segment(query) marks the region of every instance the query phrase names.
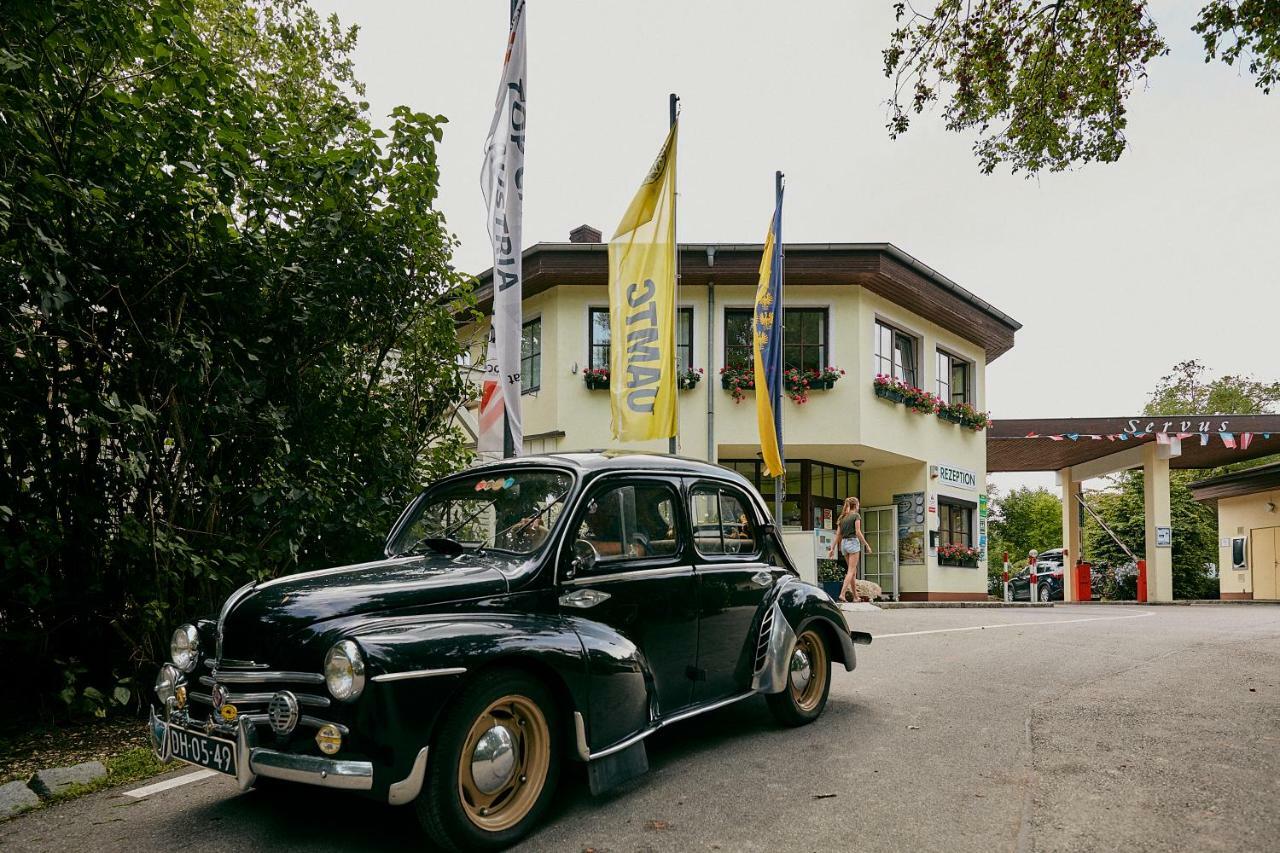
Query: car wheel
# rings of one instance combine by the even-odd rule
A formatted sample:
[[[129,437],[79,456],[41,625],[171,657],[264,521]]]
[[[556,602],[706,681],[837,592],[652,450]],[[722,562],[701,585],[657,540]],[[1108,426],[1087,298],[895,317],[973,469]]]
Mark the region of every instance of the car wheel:
[[[821,715],[827,701],[830,687],[831,661],[825,642],[819,632],[813,628],[808,628],[798,635],[788,663],[788,685],[782,692],[765,696],[768,706],[777,720],[786,726],[799,726],[811,722]]]
[[[1051,591],[1048,585],[1043,585],[1039,587],[1039,593],[1038,597],[1040,602],[1049,602],[1051,599]]]
[[[421,824],[437,843],[450,850],[498,850],[515,843],[539,822],[552,800],[559,775],[561,751],[557,708],[550,692],[536,678],[515,670],[495,670],[481,674],[463,691],[442,722],[429,757],[426,784],[415,804]]]

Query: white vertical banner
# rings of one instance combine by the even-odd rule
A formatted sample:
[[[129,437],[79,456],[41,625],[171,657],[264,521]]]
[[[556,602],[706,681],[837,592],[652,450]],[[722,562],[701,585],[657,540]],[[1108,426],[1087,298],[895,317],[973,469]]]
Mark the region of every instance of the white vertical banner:
[[[520,455],[523,439],[521,402],[522,264],[522,192],[526,122],[526,84],[525,1],[517,0],[512,16],[502,76],[496,99],[495,112],[485,144],[481,186],[485,198],[493,256],[493,294],[492,315],[480,411],[477,449],[482,453],[504,453],[504,428],[513,454]]]

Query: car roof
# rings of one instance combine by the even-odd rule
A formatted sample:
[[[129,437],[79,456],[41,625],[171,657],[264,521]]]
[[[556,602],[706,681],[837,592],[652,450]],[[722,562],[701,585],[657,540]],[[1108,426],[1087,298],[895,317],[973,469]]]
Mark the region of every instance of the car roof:
[[[656,452],[620,450],[584,450],[525,456],[484,463],[473,467],[471,471],[513,466],[549,465],[574,468],[584,472],[628,471],[706,476],[732,480],[745,485],[751,484],[739,473],[723,466],[692,458]]]

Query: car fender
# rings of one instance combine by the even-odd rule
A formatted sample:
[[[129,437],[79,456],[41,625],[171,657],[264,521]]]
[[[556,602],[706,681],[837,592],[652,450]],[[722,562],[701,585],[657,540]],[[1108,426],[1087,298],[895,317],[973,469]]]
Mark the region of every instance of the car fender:
[[[564,736],[575,742],[574,714],[588,706],[587,656],[576,632],[559,616],[493,612],[451,613],[380,618],[347,633],[358,642],[366,658],[366,689],[358,703],[354,730],[368,737],[367,749],[375,763],[375,789],[408,776],[421,749],[429,745],[441,715],[472,674],[488,667],[507,665],[529,669],[542,676],[563,707]]]
[[[755,671],[751,687],[761,693],[780,693],[787,687],[787,668],[797,635],[810,627],[817,627],[823,634],[833,661],[843,664],[847,672],[855,669],[854,633],[850,631],[841,608],[820,588],[794,577],[784,577],[766,600],[760,623]],[[858,642],[870,643],[870,635],[857,631]]]

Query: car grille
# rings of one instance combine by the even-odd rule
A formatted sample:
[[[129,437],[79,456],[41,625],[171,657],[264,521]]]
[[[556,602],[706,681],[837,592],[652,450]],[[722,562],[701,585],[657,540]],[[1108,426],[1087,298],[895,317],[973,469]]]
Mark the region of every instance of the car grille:
[[[767,661],[768,653],[769,639],[775,616],[776,607],[770,607],[763,617],[756,647],[753,665],[753,673],[758,673],[762,671]]]
[[[345,735],[349,732],[346,727],[330,719],[326,709],[331,709],[332,701],[324,691],[324,676],[319,673],[273,670],[269,665],[243,661],[219,661],[210,659],[204,662],[210,672],[199,676],[200,690],[191,690],[188,695],[191,701],[213,708],[213,689],[219,685],[225,693],[225,704],[234,705],[239,715],[248,717],[256,725],[269,725],[268,704],[278,691],[288,690],[296,697],[301,714],[297,725],[316,729],[332,723]]]

